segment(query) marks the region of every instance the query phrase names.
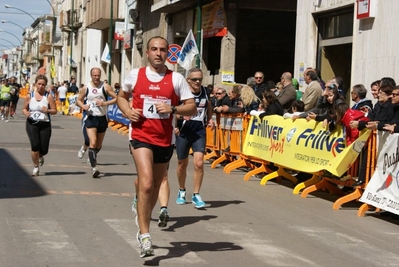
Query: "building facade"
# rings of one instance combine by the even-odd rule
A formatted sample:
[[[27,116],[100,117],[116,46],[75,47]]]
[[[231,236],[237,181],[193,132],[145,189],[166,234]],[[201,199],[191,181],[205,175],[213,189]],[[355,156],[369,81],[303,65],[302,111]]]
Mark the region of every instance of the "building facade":
[[[383,77],[392,77],[398,79],[399,55],[399,48],[396,44],[397,36],[395,28],[395,15],[399,9],[399,2],[392,0],[317,0],[298,0],[296,37],[294,75],[302,79],[303,69],[309,66],[320,68],[322,79],[327,80],[335,76],[340,76],[344,78],[348,99],[351,86],[358,84],[363,84],[368,88],[371,83]]]
[[[347,93],[353,84],[363,83],[368,89],[370,83],[385,76],[395,77],[399,64],[399,48],[396,44],[395,15],[399,9],[399,1],[393,0],[222,0],[152,0],[66,0],[64,1],[52,1],[53,15],[42,16],[30,26],[33,28],[25,33],[21,59],[22,65],[16,64],[10,72],[31,70],[31,78],[41,69],[55,82],[65,80],[69,80],[70,76],[76,76],[78,84],[90,82],[90,68],[101,67],[103,74],[102,79],[108,79],[112,85],[116,82],[121,83],[127,72],[134,68],[147,66],[146,43],[150,37],[158,35],[165,37],[169,43],[182,46],[190,29],[195,34],[200,51],[200,59],[192,61],[192,66],[199,66],[203,69],[205,76],[204,84],[213,84],[226,87],[233,83],[243,83],[258,70],[264,72],[265,80],[278,81],[282,72],[289,71],[300,81],[302,91],[307,87],[303,80],[303,71],[308,67],[314,67],[320,70],[322,79],[327,80],[340,75],[344,80]],[[184,74],[185,70],[173,62],[167,62],[169,68]],[[51,70],[55,70],[56,76],[51,75]],[[50,64],[54,59],[54,67]]]

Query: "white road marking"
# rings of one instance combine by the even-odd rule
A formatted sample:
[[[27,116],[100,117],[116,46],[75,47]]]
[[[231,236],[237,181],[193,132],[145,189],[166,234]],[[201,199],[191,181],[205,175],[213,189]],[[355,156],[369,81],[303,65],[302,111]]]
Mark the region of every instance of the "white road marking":
[[[334,248],[334,250],[339,251],[343,254],[349,253],[353,257],[359,258],[363,261],[368,262],[374,266],[399,266],[399,255],[379,248],[363,240],[349,235],[345,233],[336,232],[330,228],[322,227],[317,228],[313,227],[311,228],[294,226],[292,228],[309,236],[326,245],[330,246]]]
[[[67,235],[55,220],[49,219],[27,218],[11,219],[7,218],[7,224],[13,232],[13,235],[22,257],[29,257],[30,261],[35,262],[55,262],[70,263],[87,262],[87,261]]]
[[[230,237],[231,237],[235,244],[241,246],[259,260],[265,263],[265,266],[319,266],[318,264],[299,255],[296,255],[295,252],[279,247],[271,240],[261,238],[253,231],[251,229],[236,225],[224,223],[219,223],[217,224],[213,223],[206,226],[208,231],[220,234],[221,233]]]
[[[180,243],[172,238],[177,233],[162,231],[155,223],[151,222],[150,231],[155,253],[155,257],[162,257],[162,262],[170,264],[206,264],[206,261],[198,257],[196,253],[191,251],[187,248],[183,246],[175,247],[170,243],[174,243],[172,242]],[[136,240],[137,227],[136,226],[133,219],[104,219],[105,222],[135,250],[136,250],[139,255],[140,249]]]

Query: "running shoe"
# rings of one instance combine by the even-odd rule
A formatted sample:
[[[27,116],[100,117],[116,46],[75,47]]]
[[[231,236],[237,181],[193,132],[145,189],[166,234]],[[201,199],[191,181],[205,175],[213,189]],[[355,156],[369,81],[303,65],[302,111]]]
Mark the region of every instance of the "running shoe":
[[[200,208],[204,208],[206,204],[202,199],[200,195],[201,194],[193,194],[192,197],[192,203],[195,207],[195,208],[199,209]]]
[[[176,205],[177,204],[181,205],[186,203],[186,191],[180,190],[179,189],[178,194],[176,201]]]
[[[84,151],[84,146],[82,146],[79,151],[78,154],[78,158],[81,159],[82,159],[86,151],[85,149]]]
[[[39,167],[34,167],[32,174],[32,176],[39,176]]]
[[[141,251],[140,256],[141,258],[154,256],[154,251],[152,245],[151,239],[150,237],[146,237],[142,239],[140,243]]]
[[[41,156],[39,158],[39,166],[43,166],[44,162],[44,158],[45,157]]]
[[[92,168],[92,177],[94,178],[98,178],[98,177],[100,173],[96,168]]]
[[[169,220],[170,219],[169,214],[167,208],[162,208],[160,211],[158,223],[158,227],[166,227]]]
[[[10,121],[7,119],[4,121],[7,123]]]

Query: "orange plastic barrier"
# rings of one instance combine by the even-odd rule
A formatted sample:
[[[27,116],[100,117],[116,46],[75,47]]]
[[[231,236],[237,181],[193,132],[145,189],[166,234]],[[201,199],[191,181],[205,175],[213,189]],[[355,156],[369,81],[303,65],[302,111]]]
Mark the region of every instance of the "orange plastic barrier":
[[[230,162],[237,159],[240,155],[242,150],[242,146],[245,135],[243,135],[243,118],[242,114],[219,114],[216,116],[220,116],[216,129],[216,137],[219,142],[219,146],[218,150],[220,156],[215,159],[211,164],[211,168],[216,168],[217,165],[225,161]]]
[[[24,86],[26,87],[21,87],[19,94],[20,99],[21,98],[25,98],[27,95],[29,91],[29,83],[28,83]]]
[[[213,158],[219,158],[220,156],[220,150],[219,145],[220,147],[219,136],[219,132],[217,128],[220,122],[220,114],[218,117],[215,113],[212,117],[214,122],[215,122],[215,128],[213,129],[209,128],[211,127],[206,127],[206,150],[209,152],[204,156],[204,160],[209,160]]]
[[[368,182],[374,173],[376,161],[376,132],[373,132],[370,136],[363,150],[356,161],[352,165],[347,172],[349,179],[345,181],[338,179],[320,176],[321,180],[314,184],[304,189],[300,197],[305,197],[310,193],[319,190],[326,190],[333,194],[344,195],[335,201],[333,205],[333,209],[338,210],[342,205],[355,200],[356,201],[360,198]],[[361,166],[365,167],[364,174],[365,183],[359,186],[354,187],[354,189],[352,193],[345,195],[344,193],[338,186],[352,187],[355,181],[349,177],[359,177]],[[362,153],[367,153],[364,164],[361,161]],[[360,209],[364,210],[369,208],[366,206]]]

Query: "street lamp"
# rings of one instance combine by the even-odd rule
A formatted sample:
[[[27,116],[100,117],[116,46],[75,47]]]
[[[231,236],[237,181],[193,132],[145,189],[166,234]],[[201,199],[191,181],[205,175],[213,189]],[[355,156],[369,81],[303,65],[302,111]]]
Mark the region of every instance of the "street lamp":
[[[50,5],[52,9],[53,13],[54,16],[55,14],[55,10],[52,4],[49,0],[46,0]]]
[[[22,44],[20,40],[16,35],[10,32],[6,31],[2,29],[0,29],[0,33],[1,32],[7,33],[13,36],[17,39],[19,43],[21,43],[22,46]]]
[[[35,18],[27,12],[23,10],[13,6],[6,4],[5,3],[5,8],[9,8],[18,10],[26,14],[32,18],[33,20],[34,22],[35,20]],[[23,49],[21,49],[21,58],[22,60],[23,53]],[[22,62],[23,62],[21,59],[21,71],[22,69]],[[11,35],[15,36],[18,40],[20,39],[13,34]],[[1,30],[0,29],[0,33],[1,31],[5,32],[7,31]],[[20,82],[22,81],[21,78],[22,79],[20,75]],[[21,47],[23,47],[23,45],[21,42]]]
[[[33,20],[34,22],[35,20],[35,18],[27,12],[23,10],[7,4],[3,5],[7,8],[14,9],[18,10],[30,16]]]
[[[5,41],[11,44],[12,46],[17,47],[17,45],[16,45],[10,41],[6,39],[2,38],[0,38],[0,40],[1,40]]]
[[[55,55],[54,54],[54,43],[56,35],[56,28],[57,20],[54,7],[52,3],[48,0],[45,0],[48,2],[52,9],[53,14],[52,27],[52,59],[51,68],[54,68]],[[50,75],[52,83],[54,83],[54,78],[52,72]],[[72,43],[71,44],[72,46]]]
[[[10,32],[6,31],[2,29],[0,29],[0,33],[1,32],[7,33],[15,37],[18,41],[20,43],[21,49],[20,48],[21,53],[21,57],[22,59],[23,52],[23,48],[22,50],[23,45],[22,42],[20,42],[19,38],[17,36]],[[21,76],[20,78],[20,83],[21,81]],[[22,69],[22,65],[21,63],[21,67]]]
[[[10,23],[15,25],[22,29],[24,31],[26,30],[21,26],[20,25],[10,21],[6,20],[1,20],[2,23]]]
[[[3,47],[7,49],[11,50],[13,49],[8,46],[4,44],[1,44],[0,42],[0,47]]]

